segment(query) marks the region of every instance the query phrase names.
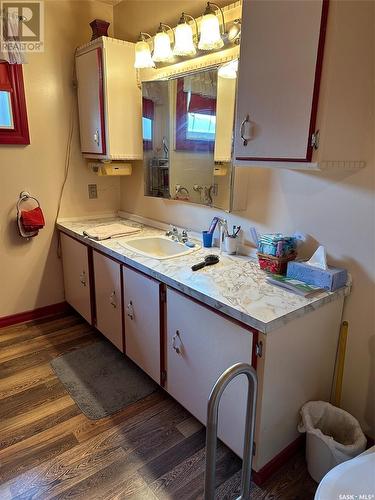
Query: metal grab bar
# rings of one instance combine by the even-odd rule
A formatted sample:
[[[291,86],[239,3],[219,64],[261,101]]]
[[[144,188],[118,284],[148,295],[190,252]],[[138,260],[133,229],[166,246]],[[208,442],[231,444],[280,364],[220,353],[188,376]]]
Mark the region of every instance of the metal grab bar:
[[[247,376],[248,382],[248,387],[246,417],[246,421],[244,437],[244,444],[241,480],[241,493],[237,500],[250,500],[251,472],[253,452],[253,444],[257,396],[257,374],[253,367],[246,363],[237,363],[225,371],[218,379],[214,385],[208,400],[207,417],[206,444],[206,456],[205,487],[204,500],[215,500],[215,494],[216,459],[217,437],[218,415],[219,404],[222,394],[229,383],[237,376],[243,374]]]

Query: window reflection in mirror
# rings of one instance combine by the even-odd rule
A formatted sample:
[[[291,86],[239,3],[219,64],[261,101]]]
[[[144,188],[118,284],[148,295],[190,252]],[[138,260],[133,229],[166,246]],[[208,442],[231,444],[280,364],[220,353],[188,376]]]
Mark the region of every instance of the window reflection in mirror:
[[[213,206],[226,210],[230,209],[232,135],[233,131],[235,91],[235,80],[229,80],[218,77],[218,69],[210,69],[166,80],[143,82],[142,86],[143,100],[143,133],[145,180],[145,195],[181,200]]]

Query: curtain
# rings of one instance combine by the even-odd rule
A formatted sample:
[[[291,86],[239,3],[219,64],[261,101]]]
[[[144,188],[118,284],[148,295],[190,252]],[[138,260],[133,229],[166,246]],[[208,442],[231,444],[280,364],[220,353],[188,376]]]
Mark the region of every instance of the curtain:
[[[12,91],[12,87],[10,82],[8,70],[8,64],[6,63],[1,63],[0,61],[0,91],[5,91],[10,92]]]
[[[163,104],[162,94],[159,82],[154,82],[150,81],[152,82],[143,82],[142,85],[142,93],[143,97],[152,101],[156,104]]]
[[[5,61],[11,64],[24,64],[28,61],[26,61],[25,53],[20,50],[20,45],[18,35],[20,21],[17,15],[6,16],[2,16],[0,11],[0,20],[3,24],[3,26],[0,35],[0,61]],[[6,39],[4,37],[4,31],[6,31],[8,35]],[[5,23],[7,29],[5,30]]]
[[[208,115],[216,115],[216,99],[210,98],[195,94],[191,94],[190,99],[188,106],[188,112],[193,113],[198,113]]]
[[[217,92],[217,71],[203,71],[192,75],[188,75],[184,77],[183,88],[184,92],[190,92],[193,94],[198,94],[205,97],[216,98]]]
[[[144,98],[142,99],[143,103],[143,111],[142,115],[145,119],[146,118],[153,120],[154,118],[154,105],[153,101],[149,99]]]

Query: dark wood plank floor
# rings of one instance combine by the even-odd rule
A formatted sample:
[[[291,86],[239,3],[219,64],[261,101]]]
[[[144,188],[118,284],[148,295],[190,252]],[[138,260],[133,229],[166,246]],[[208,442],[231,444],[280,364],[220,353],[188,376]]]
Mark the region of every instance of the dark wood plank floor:
[[[78,316],[70,314],[0,329],[0,499],[48,499],[52,498],[105,499],[197,499],[203,496],[205,430],[188,412],[161,390],[111,416],[98,421],[90,420],[82,414],[51,369],[50,360],[65,352],[97,341],[101,337]],[[261,488],[254,486],[252,492],[253,499],[312,499],[316,486],[308,475],[302,454],[298,454]],[[241,461],[223,445],[219,444],[217,466],[217,499],[235,499],[239,493]]]

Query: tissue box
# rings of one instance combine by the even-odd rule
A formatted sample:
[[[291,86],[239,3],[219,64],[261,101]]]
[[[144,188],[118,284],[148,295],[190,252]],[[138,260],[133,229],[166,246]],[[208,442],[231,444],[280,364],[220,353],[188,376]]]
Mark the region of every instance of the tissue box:
[[[286,277],[297,279],[311,285],[322,287],[330,291],[334,291],[346,285],[347,281],[347,270],[336,268],[329,266],[327,270],[325,270],[311,266],[302,261],[293,261],[288,263]]]

